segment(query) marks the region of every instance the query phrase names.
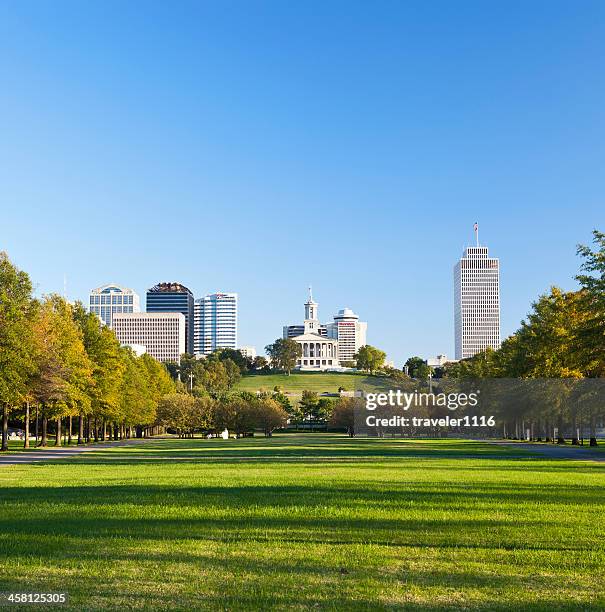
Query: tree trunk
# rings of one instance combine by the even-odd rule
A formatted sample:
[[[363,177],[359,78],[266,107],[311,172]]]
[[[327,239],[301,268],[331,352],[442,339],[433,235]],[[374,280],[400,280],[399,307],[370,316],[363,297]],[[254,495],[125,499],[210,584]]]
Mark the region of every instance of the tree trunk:
[[[572,445],[579,445],[580,441],[579,442],[579,438],[577,435],[577,410],[573,408],[572,413]]]
[[[8,404],[4,402],[3,406],[2,429],[2,434],[1,451],[8,451]]]
[[[42,433],[40,445],[42,447],[46,447],[47,445],[47,440],[48,422],[48,418],[45,414],[42,418]]]
[[[56,437],[55,446],[60,446],[62,445],[61,434],[61,418],[56,419]]]
[[[559,412],[558,423],[558,433],[557,444],[565,444],[565,440],[563,432],[563,427],[564,423],[563,419],[563,415],[562,411]]]
[[[590,418],[590,440],[589,445],[592,446],[597,446],[596,429],[596,417],[594,413],[591,413]]]
[[[91,417],[89,416],[87,417],[86,430],[86,442],[90,444],[91,438]]]
[[[82,414],[80,414],[78,418],[78,437],[77,444],[80,445],[84,443],[84,418]]]
[[[24,448],[29,448],[30,444],[29,445],[30,423],[30,406],[29,402],[26,402],[25,423],[25,433]]]
[[[68,429],[67,442],[68,446],[70,446],[72,442],[72,418],[71,414],[68,418]]]

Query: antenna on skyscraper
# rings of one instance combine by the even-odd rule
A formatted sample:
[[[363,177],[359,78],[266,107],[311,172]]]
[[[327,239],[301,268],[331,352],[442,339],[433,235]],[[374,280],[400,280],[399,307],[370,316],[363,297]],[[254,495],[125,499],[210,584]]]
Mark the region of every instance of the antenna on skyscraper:
[[[312,292],[312,285],[309,285],[309,301],[311,302],[313,301]]]
[[[476,238],[476,246],[479,247],[479,235],[478,233],[479,229],[478,224],[476,221],[474,224],[474,230]]]

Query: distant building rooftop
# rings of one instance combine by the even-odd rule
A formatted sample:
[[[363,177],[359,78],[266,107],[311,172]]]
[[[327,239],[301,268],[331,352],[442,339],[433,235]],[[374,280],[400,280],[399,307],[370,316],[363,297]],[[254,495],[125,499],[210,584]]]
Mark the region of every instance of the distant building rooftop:
[[[159,283],[150,289],[149,288],[148,293],[186,293],[193,294],[188,288],[181,284],[174,282],[169,283]]]

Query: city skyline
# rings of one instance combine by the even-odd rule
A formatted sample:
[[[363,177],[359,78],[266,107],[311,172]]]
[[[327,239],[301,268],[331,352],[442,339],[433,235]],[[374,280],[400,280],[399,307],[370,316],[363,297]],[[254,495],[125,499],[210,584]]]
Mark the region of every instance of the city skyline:
[[[282,322],[297,321],[302,289],[312,281],[327,316],[348,305],[371,324],[368,342],[384,349],[398,364],[411,355],[454,354],[452,263],[472,240],[472,223],[479,220],[484,240],[501,260],[501,337],[512,334],[534,301],[553,284],[572,291],[580,263],[575,253],[577,243],[589,244],[592,230],[603,225],[604,104],[605,42],[603,4],[589,0],[580,6],[561,2],[527,6],[397,4],[385,6],[294,5],[270,2],[266,7],[187,4],[187,11],[153,3],[144,11],[122,6],[117,20],[109,7],[18,3],[0,7],[0,65],[4,84],[0,115],[4,118],[0,154],[0,248],[31,275],[40,293],[62,292],[66,273],[69,297],[87,303],[90,289],[102,282],[120,282],[141,295],[159,279],[181,280],[198,296],[215,290],[240,293],[240,342],[259,347],[281,335]]]
[[[375,342],[368,340],[367,343],[382,349],[385,349],[387,353],[387,359],[394,362],[396,367],[401,367],[407,358],[415,355],[431,360],[437,355],[445,355],[449,358],[453,358],[458,359],[460,353],[456,351],[456,324],[454,315],[454,319],[451,329],[451,340],[449,337],[438,346],[453,345],[450,351],[437,349],[432,352],[426,351],[423,352],[419,351],[407,353],[402,353],[396,346],[394,350],[388,350],[385,343]],[[238,348],[240,343],[244,346],[251,346],[255,347],[259,355],[265,355],[264,347],[276,338],[270,338],[271,333],[265,333],[261,330],[257,330],[256,337],[261,339],[255,343],[254,341],[240,340],[239,293],[237,292],[217,291],[213,293],[203,293],[201,298],[194,297],[198,295],[195,291],[189,290],[187,286],[183,285],[176,280],[171,284],[180,285],[190,293],[194,303],[194,311],[196,302],[203,298],[207,298],[213,295],[236,295],[236,309],[237,313],[236,318],[236,332]],[[101,295],[100,291],[110,289],[122,292],[132,293],[135,297],[135,302],[138,308],[139,298],[139,291],[134,290],[125,284],[111,282],[103,284],[98,287],[87,291],[88,299],[81,299],[73,296],[67,295],[68,299],[81,301],[85,306],[90,309],[92,296],[97,293]],[[463,255],[472,249],[479,245],[478,236],[478,225],[476,222],[472,227],[475,243],[471,242],[464,249]],[[286,326],[280,326],[278,321],[274,321],[274,324],[269,329],[281,330],[275,337],[277,338],[283,336]],[[456,315],[455,280],[449,288],[450,293],[454,293],[454,298],[452,301],[452,307]],[[501,331],[499,343],[515,331],[518,327],[518,325],[507,333]],[[343,309],[340,307],[334,310],[333,318],[336,319],[341,314]],[[333,303],[343,304],[343,300],[337,297],[332,299]],[[141,294],[147,296],[154,287],[141,291]],[[498,277],[498,301],[500,304],[500,280]],[[327,294],[333,294],[338,290],[327,288]],[[167,312],[161,308],[157,308],[151,312]],[[64,291],[67,284],[66,280],[64,277]],[[142,312],[141,307],[133,312]],[[531,301],[527,306],[527,312],[531,306]],[[244,319],[244,328],[247,328],[246,323]],[[195,348],[196,342],[194,339],[193,345]],[[500,272],[498,263],[498,276]],[[55,293],[62,293],[60,290]],[[482,248],[486,245],[481,244]],[[402,355],[401,359],[398,355]],[[367,319],[370,317],[363,317]]]
[[[457,330],[455,316],[451,332],[451,343],[449,338],[442,342],[441,346],[448,344],[453,345],[453,350],[449,351],[440,350],[438,349],[432,352],[422,352],[418,351],[414,353],[405,354],[400,359],[396,356],[402,352],[396,349],[391,351],[387,350],[387,359],[394,362],[396,367],[400,367],[407,358],[412,356],[417,355],[426,359],[432,359],[436,355],[445,355],[450,358],[460,359],[459,353],[456,349],[456,340]],[[212,293],[204,293],[201,298],[194,297],[198,294],[179,282],[175,281],[168,284],[180,285],[189,292],[190,296],[193,300],[195,312],[195,303],[200,301],[200,299],[207,298],[214,295],[219,295],[236,296],[236,337],[238,338],[235,343],[239,345],[235,348],[239,348],[240,325],[239,310],[239,292],[233,292],[219,291]],[[67,295],[69,299],[82,301],[85,306],[90,309],[92,302],[92,295],[97,293],[100,295],[102,290],[113,289],[130,293],[135,296],[135,301],[138,308],[139,298],[139,292],[119,283],[113,283],[104,284],[88,291],[89,300],[79,300],[79,298]],[[251,341],[241,341],[242,346],[251,346],[255,347],[259,355],[265,355],[264,347],[275,339],[269,338],[270,334],[257,331],[257,338],[261,338],[260,342],[255,343]],[[468,253],[469,249],[472,249],[479,245],[478,236],[478,224],[475,222],[473,229],[476,244],[470,244],[464,248],[463,256]],[[449,289],[453,288],[454,298],[451,302],[456,316],[456,299],[455,295],[456,278]],[[286,326],[281,326],[277,324],[272,327],[281,328],[281,332],[275,337],[277,338],[284,335],[286,327],[297,327],[296,325]],[[501,333],[498,344],[517,329],[518,325],[508,333]],[[339,308],[334,311],[333,318],[335,319],[342,314],[343,309]],[[384,349],[385,345],[368,340],[367,344],[371,344],[380,348]],[[169,312],[169,310],[163,310],[162,307],[157,307],[150,312]],[[156,285],[143,291],[142,294],[148,296],[149,292],[159,285]],[[500,279],[498,278],[498,303],[500,303]],[[344,301],[339,298],[331,300],[335,303],[341,303]],[[197,342],[194,339],[192,346],[196,346]],[[64,278],[64,291],[67,284]],[[529,310],[531,303],[527,304],[527,310]],[[194,315],[194,325],[192,326],[195,330],[195,313]],[[335,290],[330,291],[328,288],[328,293],[334,293]],[[498,276],[500,272],[498,262]],[[140,308],[134,312],[141,312]],[[264,341],[262,337],[268,338]],[[500,328],[500,321],[497,326]],[[197,352],[193,350],[193,355]],[[480,248],[484,248],[483,244]],[[167,283],[159,283],[162,285]],[[55,293],[62,293],[58,291]]]

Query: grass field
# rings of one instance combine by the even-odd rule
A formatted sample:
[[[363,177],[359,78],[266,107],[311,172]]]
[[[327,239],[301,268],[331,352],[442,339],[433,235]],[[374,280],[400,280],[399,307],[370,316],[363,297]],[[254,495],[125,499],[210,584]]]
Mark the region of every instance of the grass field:
[[[289,393],[300,394],[304,390],[309,390],[321,393],[325,392],[337,393],[340,386],[351,392],[363,385],[364,388],[369,389],[386,386],[384,378],[357,373],[302,373],[298,372],[290,375],[282,374],[269,374],[247,375],[242,378],[237,388],[242,391],[255,391],[262,389],[269,391],[278,386]]]
[[[520,451],[472,441],[420,441],[357,439],[319,434],[233,440],[152,440],[133,447],[105,448],[73,458],[38,464],[0,467],[0,591],[69,591],[71,609],[200,609],[447,610],[581,610],[605,608],[605,463],[544,459]]]

